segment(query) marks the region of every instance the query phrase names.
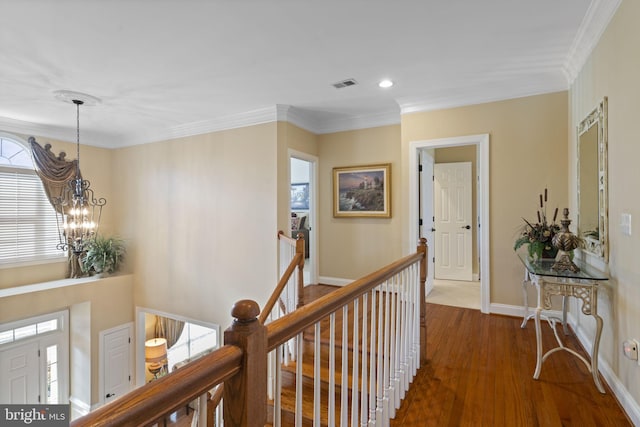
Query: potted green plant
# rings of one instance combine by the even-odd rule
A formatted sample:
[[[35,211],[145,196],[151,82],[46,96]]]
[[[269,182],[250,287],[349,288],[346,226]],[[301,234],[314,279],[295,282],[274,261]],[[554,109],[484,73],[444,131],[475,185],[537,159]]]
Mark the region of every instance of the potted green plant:
[[[93,240],[88,243],[86,252],[82,260],[82,266],[83,272],[91,275],[96,274],[111,274],[118,270],[121,262],[123,261],[126,250],[123,239],[115,237],[104,237],[98,234]]]

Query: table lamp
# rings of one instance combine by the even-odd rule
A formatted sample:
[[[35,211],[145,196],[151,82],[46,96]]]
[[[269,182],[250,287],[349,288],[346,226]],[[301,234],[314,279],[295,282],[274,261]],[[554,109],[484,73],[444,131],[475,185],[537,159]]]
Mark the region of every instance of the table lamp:
[[[149,364],[148,368],[150,373],[154,375],[154,379],[157,379],[157,375],[162,369],[167,357],[167,342],[165,338],[153,338],[145,342],[145,361]]]

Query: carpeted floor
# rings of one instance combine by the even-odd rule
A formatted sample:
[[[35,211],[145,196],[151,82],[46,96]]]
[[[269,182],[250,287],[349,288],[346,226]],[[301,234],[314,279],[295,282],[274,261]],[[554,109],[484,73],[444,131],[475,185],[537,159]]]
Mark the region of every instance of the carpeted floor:
[[[475,309],[480,309],[480,281],[474,281],[469,282],[465,281],[458,281],[442,280],[436,279],[434,282],[434,287],[425,300],[429,303]]]

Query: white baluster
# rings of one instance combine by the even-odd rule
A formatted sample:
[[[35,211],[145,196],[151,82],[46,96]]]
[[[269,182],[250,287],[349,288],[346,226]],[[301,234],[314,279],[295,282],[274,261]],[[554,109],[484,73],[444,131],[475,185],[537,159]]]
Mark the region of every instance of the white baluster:
[[[351,425],[354,427],[359,425],[358,409],[359,391],[359,334],[359,297],[353,301],[353,356],[352,379]]]
[[[303,398],[302,391],[302,375],[303,353],[303,344],[302,333],[297,335],[297,354],[298,356],[296,362],[296,399],[295,422],[295,427],[302,427],[302,402]]]
[[[361,397],[360,408],[361,426],[366,427],[367,425],[368,408],[367,395],[368,376],[367,367],[367,357],[366,353],[368,349],[367,338],[367,329],[369,304],[368,301],[368,295],[366,292],[363,296],[363,307],[362,314],[363,312],[362,329],[362,353],[361,358],[362,362]]]
[[[281,427],[281,398],[282,390],[281,353],[281,349],[276,349],[275,353],[276,371],[275,395],[274,404],[274,412],[273,427]],[[285,347],[286,343],[281,346],[281,347]]]
[[[392,415],[389,395],[390,391],[390,328],[391,324],[390,313],[390,286],[388,280],[384,285],[384,295],[385,299],[384,308],[384,339],[382,355],[383,354],[383,380],[382,404],[383,412],[382,416],[386,426],[388,424],[388,420],[396,415]],[[389,280],[392,281],[393,277]]]
[[[342,345],[341,368],[341,411],[340,424],[342,427],[346,427],[348,422],[348,319],[348,305],[345,305],[342,310]]]
[[[375,426],[376,408],[376,362],[376,350],[377,326],[376,322],[377,298],[377,293],[375,289],[371,291],[371,311],[370,342],[369,355],[370,359],[369,364],[369,422],[369,426]]]
[[[320,427],[320,412],[321,408],[320,404],[321,398],[321,359],[321,354],[320,335],[321,331],[320,326],[320,322],[315,323],[314,344],[314,396],[313,425],[316,427]]]
[[[336,315],[335,312],[330,315],[330,331],[329,354],[329,376],[328,399],[328,426],[335,426],[335,414],[336,410],[335,405],[335,369],[335,321]]]

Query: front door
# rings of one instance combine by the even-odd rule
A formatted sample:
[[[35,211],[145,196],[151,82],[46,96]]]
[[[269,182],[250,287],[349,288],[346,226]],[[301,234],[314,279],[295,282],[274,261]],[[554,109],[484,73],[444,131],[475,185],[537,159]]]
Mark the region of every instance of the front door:
[[[39,392],[40,388],[39,377],[39,343],[35,341],[0,351],[0,402],[4,404],[35,404],[39,403]]]
[[[472,281],[472,193],[471,162],[461,162],[459,163],[446,163],[436,164],[434,168],[435,244],[435,263],[434,267],[436,279]]]

